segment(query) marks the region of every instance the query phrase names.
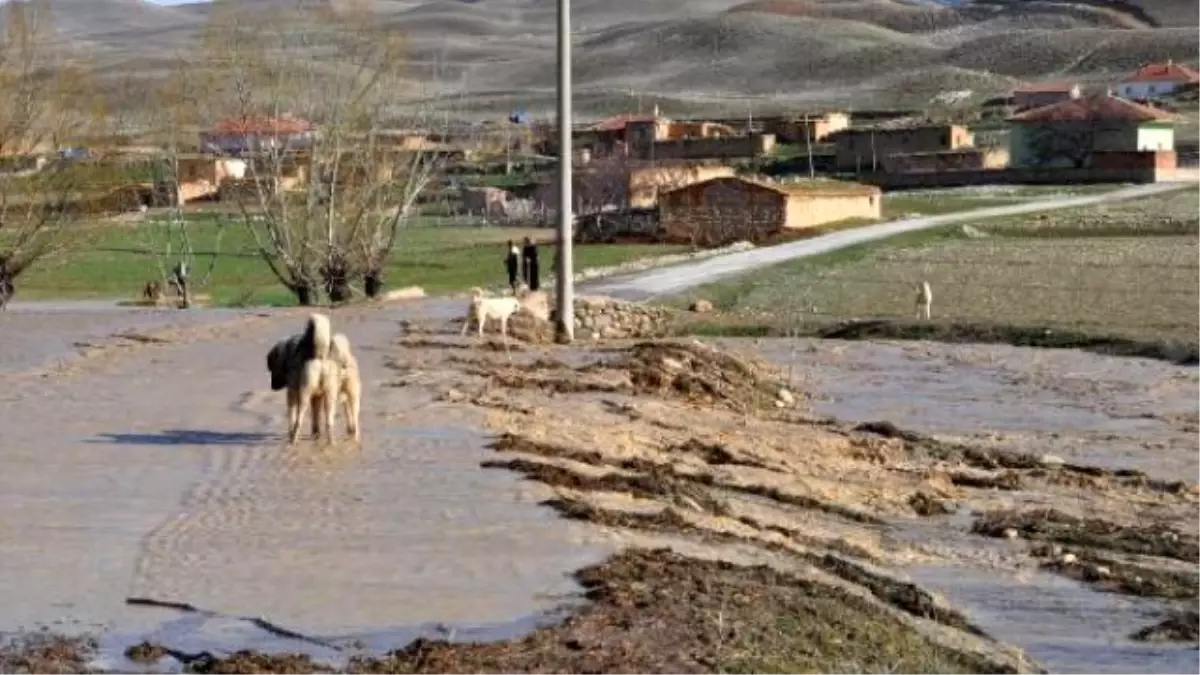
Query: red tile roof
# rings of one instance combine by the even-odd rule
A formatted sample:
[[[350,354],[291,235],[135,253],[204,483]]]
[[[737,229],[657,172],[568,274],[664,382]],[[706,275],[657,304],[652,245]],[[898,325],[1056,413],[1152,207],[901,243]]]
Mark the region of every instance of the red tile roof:
[[[1170,60],[1164,63],[1153,63],[1142,66],[1133,74],[1121,82],[1123,83],[1152,82],[1168,82],[1187,83],[1200,82],[1200,73],[1186,66],[1176,64]]]
[[[1114,120],[1136,122],[1170,121],[1175,119],[1174,115],[1166,111],[1106,94],[1100,94],[1061,102],[1031,109],[1013,116],[1009,121],[1021,123],[1046,123],[1094,120]]]
[[[223,120],[216,124],[212,130],[214,133],[227,134],[260,133],[265,134],[294,134],[307,132],[313,130],[313,125],[308,121],[288,115],[277,117],[255,116],[232,117]]]

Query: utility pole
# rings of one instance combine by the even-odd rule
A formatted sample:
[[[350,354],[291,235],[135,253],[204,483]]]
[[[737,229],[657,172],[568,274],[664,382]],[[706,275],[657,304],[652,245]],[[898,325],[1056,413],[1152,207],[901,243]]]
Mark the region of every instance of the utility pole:
[[[573,261],[572,131],[571,46],[570,0],[557,0],[558,23],[557,28],[557,111],[559,135],[559,208],[557,228],[556,285],[556,305],[557,323],[555,333],[556,343],[569,344],[574,339],[573,284]]]
[[[813,166],[813,160],[811,132],[812,128],[815,123],[806,112],[804,119],[805,134],[807,157],[810,181],[815,179],[815,170]]]

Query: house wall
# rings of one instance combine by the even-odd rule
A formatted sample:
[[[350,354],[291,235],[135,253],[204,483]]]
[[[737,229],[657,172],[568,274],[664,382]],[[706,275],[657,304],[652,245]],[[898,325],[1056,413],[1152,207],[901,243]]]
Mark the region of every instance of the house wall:
[[[1054,134],[1066,148],[1072,142],[1066,139],[1077,138],[1079,143],[1090,143],[1092,152],[1115,152],[1136,151],[1140,149],[1139,127],[1131,123],[1113,123],[1107,125],[1095,122],[1080,122],[1074,123],[1040,124],[1014,124],[1010,133],[1010,166],[1017,168],[1043,167],[1048,168],[1075,168],[1075,163],[1070,155],[1077,154],[1074,148],[1055,157],[1043,157],[1038,148],[1043,141],[1043,134]],[[1152,136],[1157,144],[1158,136]]]
[[[871,194],[821,195],[791,195],[787,201],[787,215],[784,227],[792,230],[809,228],[854,218],[873,219],[881,219],[881,193]]]
[[[763,123],[765,132],[774,134],[779,142],[792,144],[810,142],[815,143],[822,142],[831,134],[850,128],[850,116],[843,113],[830,113],[823,116],[816,116],[808,118],[776,118]]]
[[[920,172],[1003,168],[1009,164],[1009,150],[1000,148],[973,148],[941,152],[890,155],[883,161],[883,170],[891,172]]]
[[[658,203],[659,194],[713,178],[733,176],[735,172],[732,167],[725,165],[669,165],[631,169],[628,180],[628,206],[632,208],[651,208]]]
[[[693,138],[658,141],[650,145],[635,149],[637,157],[644,160],[678,160],[743,158],[760,156],[770,153],[777,143],[773,134],[752,134],[747,136],[738,136],[722,138]]]
[[[1180,87],[1182,83],[1156,81],[1152,82],[1133,82],[1120,84],[1115,88],[1118,96],[1129,99],[1153,99],[1171,93]]]
[[[1137,149],[1147,151],[1174,151],[1174,129],[1172,125],[1144,124],[1137,129]]]
[[[1176,152],[1169,150],[1163,151],[1099,152],[1094,155],[1092,163],[1092,168],[1107,170],[1141,170],[1145,171],[1172,170],[1178,167],[1178,162]]]
[[[733,130],[725,125],[712,122],[671,122],[666,127],[665,133],[659,136],[656,140],[672,140],[686,138],[709,138],[733,135]]]
[[[734,178],[720,178],[663,194],[659,206],[661,226],[665,238],[669,241],[705,246],[719,246],[742,240],[759,241],[780,231],[787,219],[787,207],[784,194]]]
[[[838,170],[872,171],[889,155],[952,150],[974,146],[974,136],[967,128],[957,125],[931,126],[895,129],[851,130],[840,133],[835,138],[835,160]]]

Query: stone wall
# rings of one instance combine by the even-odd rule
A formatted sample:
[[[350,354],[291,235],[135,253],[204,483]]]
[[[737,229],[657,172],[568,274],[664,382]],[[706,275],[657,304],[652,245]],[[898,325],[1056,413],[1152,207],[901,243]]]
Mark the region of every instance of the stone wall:
[[[667,308],[597,296],[576,297],[575,304],[575,323],[576,339],[585,340],[640,338],[660,337],[665,334],[668,325],[672,318],[672,312]]]

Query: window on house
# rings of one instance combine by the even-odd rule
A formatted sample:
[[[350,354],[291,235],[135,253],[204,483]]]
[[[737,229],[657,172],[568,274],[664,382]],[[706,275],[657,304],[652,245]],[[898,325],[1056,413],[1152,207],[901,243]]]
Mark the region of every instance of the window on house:
[[[1151,84],[1148,88],[1148,94],[1152,94],[1156,93],[1156,86]]]

